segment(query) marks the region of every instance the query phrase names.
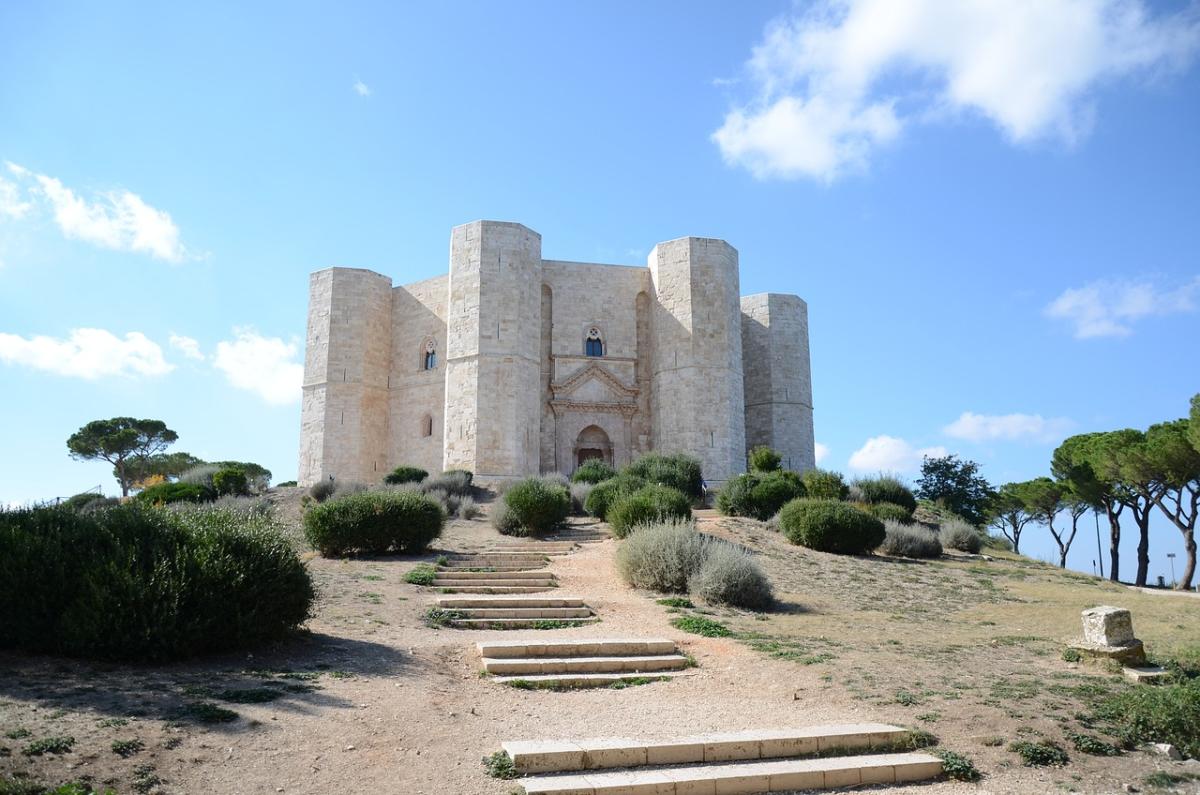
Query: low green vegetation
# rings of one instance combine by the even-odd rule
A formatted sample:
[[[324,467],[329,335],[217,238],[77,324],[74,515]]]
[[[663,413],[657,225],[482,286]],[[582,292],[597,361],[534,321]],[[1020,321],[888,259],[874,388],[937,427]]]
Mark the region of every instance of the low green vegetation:
[[[565,521],[570,512],[571,503],[569,488],[549,478],[527,478],[509,487],[503,494],[503,526],[496,525],[501,532],[516,535],[543,535],[555,529]]]
[[[1093,736],[1074,732],[1067,732],[1066,735],[1076,750],[1083,753],[1100,756],[1115,756],[1120,754],[1120,749],[1113,745]]]
[[[801,498],[788,502],[780,512],[780,527],[785,536],[793,543],[821,551],[843,554],[867,554],[882,544],[886,536],[883,523],[873,516],[847,503],[824,499]]]
[[[955,752],[943,749],[936,749],[931,752],[943,761],[943,771],[945,776],[953,780],[972,782],[980,779],[981,775],[971,759]]]
[[[71,751],[75,744],[75,739],[70,736],[51,736],[34,740],[27,744],[22,753],[27,756],[41,756],[45,754],[62,754]]]
[[[609,507],[622,497],[632,494],[647,485],[647,481],[642,478],[627,474],[621,474],[595,485],[586,497],[584,504],[585,510],[591,515],[603,520],[607,519]]]
[[[707,637],[729,637],[734,634],[728,627],[721,623],[703,616],[690,615],[673,618],[670,624],[679,630]]]
[[[179,712],[179,717],[193,720],[205,724],[214,724],[235,722],[239,716],[236,712],[219,706],[210,702],[189,702],[182,707]]]
[[[505,751],[497,751],[491,755],[483,758],[483,763],[489,775],[494,778],[507,780],[519,777],[512,759]]]
[[[777,469],[769,472],[755,471],[738,475],[728,480],[717,496],[716,504],[720,513],[731,516],[744,516],[766,521],[774,515],[790,500],[805,496],[806,492],[800,476],[790,471]]]
[[[576,469],[571,478],[573,483],[596,484],[615,477],[618,473],[614,468],[602,460],[598,459],[589,459]]]
[[[385,476],[384,481],[386,484],[393,485],[408,483],[420,483],[428,477],[428,471],[417,467],[401,465],[397,467]]]
[[[1061,767],[1067,765],[1070,759],[1060,745],[1048,739],[1043,739],[1035,742],[1025,740],[1015,741],[1009,744],[1008,749],[1020,756],[1024,765],[1031,767]]]
[[[668,597],[666,598],[656,600],[657,604],[669,607],[678,608],[692,608],[694,606],[691,600],[683,597]]]
[[[861,478],[851,483],[851,490],[856,493],[856,497],[869,505],[888,504],[901,507],[910,518],[917,507],[917,501],[912,491],[904,484],[896,478],[891,476],[882,475],[874,478]]]
[[[1193,758],[1200,758],[1200,676],[1174,684],[1133,688],[1106,698],[1099,702],[1095,711],[1096,717],[1110,728],[1111,732],[1129,746],[1144,742],[1169,743],[1176,745],[1183,754]]]
[[[404,575],[404,581],[407,583],[422,586],[429,586],[433,585],[437,575],[437,569],[433,566],[429,564],[419,564]]]
[[[877,551],[890,556],[914,558],[939,558],[944,550],[937,534],[923,526],[903,523],[889,519],[884,521],[885,537]]]
[[[432,541],[441,535],[445,519],[440,503],[427,496],[411,491],[366,491],[328,500],[310,509],[304,516],[304,533],[310,544],[325,556],[337,556],[353,552],[380,554],[391,552],[414,554],[423,552]]]
[[[655,483],[675,489],[683,493],[691,500],[700,500],[703,496],[703,481],[700,461],[692,456],[684,454],[665,455],[656,453],[651,453],[642,456],[626,467],[624,472],[650,483]]]
[[[123,758],[127,758],[138,753],[144,749],[144,743],[138,739],[134,738],[123,740],[114,740],[111,745],[111,749],[114,754]]]
[[[270,516],[217,508],[169,510],[129,504],[86,515],[60,506],[0,512],[0,630],[0,646],[83,657],[154,661],[241,648],[285,636],[308,618],[316,592],[306,567]]]
[[[607,520],[612,527],[613,535],[618,538],[625,538],[640,526],[672,520],[690,520],[692,515],[688,497],[682,492],[674,488],[657,484],[649,484],[631,493],[618,497],[610,506],[607,512]]]

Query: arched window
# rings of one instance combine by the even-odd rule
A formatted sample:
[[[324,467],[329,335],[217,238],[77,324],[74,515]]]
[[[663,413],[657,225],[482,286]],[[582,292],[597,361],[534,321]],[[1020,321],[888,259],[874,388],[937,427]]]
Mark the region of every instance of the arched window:
[[[585,340],[585,355],[592,357],[600,357],[604,356],[604,345],[600,330],[595,327],[590,327]]]
[[[423,359],[423,370],[430,370],[436,369],[437,365],[437,358],[435,341],[431,339],[426,341]]]
[[[433,422],[432,416],[426,413],[421,420],[421,435],[424,437],[428,437],[432,436]]]

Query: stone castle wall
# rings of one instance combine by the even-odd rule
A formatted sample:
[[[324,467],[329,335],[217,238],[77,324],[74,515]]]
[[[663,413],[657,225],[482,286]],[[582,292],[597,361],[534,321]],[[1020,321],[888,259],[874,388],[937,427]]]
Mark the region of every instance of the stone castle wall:
[[[540,235],[519,224],[479,221],[452,230],[449,274],[395,288],[387,278],[365,270],[334,268],[311,275],[300,452],[300,483],[330,477],[376,482],[400,463],[435,471],[468,468],[483,481],[515,478],[543,471],[571,472],[582,456],[599,454],[619,467],[647,451],[688,452],[700,458],[710,484],[745,470],[746,448],[761,443],[777,447],[796,470],[813,466],[812,417],[806,308],[799,297],[773,294],[739,298],[738,252],[722,240],[686,237],[655,246],[645,268],[542,260]],[[604,356],[585,356],[585,340],[591,328],[600,331]],[[436,367],[424,368],[427,343],[436,350]]]

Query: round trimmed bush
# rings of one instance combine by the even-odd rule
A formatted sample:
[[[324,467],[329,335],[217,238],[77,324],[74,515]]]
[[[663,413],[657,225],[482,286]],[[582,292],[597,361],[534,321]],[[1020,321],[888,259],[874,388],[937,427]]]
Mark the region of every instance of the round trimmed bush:
[[[494,503],[491,509],[490,516],[491,523],[496,530],[503,535],[516,536],[527,536],[528,532],[520,524],[515,514],[504,501],[500,500]]]
[[[778,452],[767,446],[756,446],[750,452],[748,457],[750,469],[755,472],[772,472],[779,469],[782,456]]]
[[[610,506],[618,499],[634,492],[646,485],[646,480],[626,473],[622,473],[616,477],[600,483],[595,486],[585,499],[584,507],[589,514],[602,520],[606,519]]]
[[[658,484],[650,484],[632,493],[617,499],[608,509],[607,520],[612,527],[613,535],[618,538],[625,538],[639,525],[662,522],[673,519],[691,520],[691,510],[690,503],[686,495],[676,489]]]
[[[831,500],[845,500],[849,493],[849,488],[840,473],[833,471],[814,468],[805,472],[802,476],[803,485],[807,496],[814,499]]]
[[[589,459],[576,469],[570,480],[575,483],[581,483],[596,484],[617,476],[617,471],[611,466],[601,459]]]
[[[307,619],[316,591],[305,566],[269,516],[204,507],[163,510],[136,503],[85,515],[63,507],[0,512],[0,647],[93,658],[156,661],[237,649],[280,638]]]
[[[145,488],[134,497],[136,501],[149,505],[161,505],[182,502],[200,503],[214,500],[216,495],[213,489],[199,484],[176,482],[164,482]]]
[[[939,558],[944,551],[937,535],[923,526],[891,520],[884,520],[885,538],[878,551],[887,555],[914,558]]]
[[[548,532],[561,524],[569,516],[570,506],[570,496],[568,488],[540,477],[526,479],[511,486],[504,494],[503,499],[514,519],[529,534],[538,535]]]
[[[881,476],[856,480],[854,484],[859,490],[864,501],[871,504],[884,503],[891,503],[905,508],[911,514],[917,509],[917,501],[912,491],[897,478],[889,476]]]
[[[942,522],[939,527],[938,534],[943,545],[956,550],[976,554],[981,551],[983,544],[983,537],[975,528],[965,521],[955,519],[951,519]]]
[[[727,481],[717,497],[717,508],[723,514],[733,516],[746,516],[765,521],[772,517],[786,502],[805,495],[804,487],[798,474],[788,471],[779,470],[765,473],[756,472],[739,475]]]
[[[228,495],[237,496],[244,496],[249,495],[249,480],[244,469],[237,467],[224,467],[212,475],[212,485],[217,495],[224,496]]]
[[[430,497],[411,491],[364,491],[329,500],[310,509],[304,516],[304,533],[309,542],[324,556],[337,556],[352,552],[365,552],[381,554],[391,551],[406,553],[420,553],[441,534],[445,519],[441,505]]]
[[[708,545],[706,558],[697,572],[688,579],[688,592],[710,604],[722,604],[751,609],[764,609],[773,603],[772,589],[769,581],[749,551],[730,543],[715,542]]]
[[[876,548],[885,540],[885,529],[883,523],[873,516],[848,504],[838,501],[807,498],[800,498],[787,503],[780,512],[780,528],[791,543],[822,551],[843,554],[865,554]]]
[[[878,502],[880,503],[867,504],[866,510],[877,518],[884,522],[891,521],[898,522],[904,524],[912,523],[913,519],[912,512],[897,504],[888,502]]]
[[[699,499],[703,497],[703,480],[700,460],[685,454],[666,455],[651,453],[642,456],[627,467],[624,471],[651,483],[656,483],[679,490],[691,499]]]
[[[423,469],[416,467],[401,465],[385,476],[384,482],[391,485],[407,483],[420,483],[428,477],[428,472]]]
[[[707,555],[707,546],[712,543],[710,538],[698,533],[691,522],[673,520],[643,527],[620,545],[615,556],[615,564],[620,575],[630,586],[666,593],[686,593],[690,576],[698,571]]]

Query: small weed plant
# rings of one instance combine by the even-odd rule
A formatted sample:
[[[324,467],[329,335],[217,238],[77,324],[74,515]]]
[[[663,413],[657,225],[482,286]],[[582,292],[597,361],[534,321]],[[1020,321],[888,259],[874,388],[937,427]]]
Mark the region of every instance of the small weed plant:
[[[483,758],[483,763],[489,775],[494,778],[505,780],[513,779],[518,776],[515,766],[511,757],[505,751],[497,751],[491,755]]]
[[[435,567],[429,564],[419,564],[405,574],[404,579],[406,583],[422,586],[429,586],[433,585],[437,575],[437,571]]]
[[[729,637],[734,634],[726,625],[703,616],[689,615],[676,617],[671,621],[671,625],[677,629],[687,632],[707,637]]]
[[[981,775],[971,759],[953,751],[942,749],[937,749],[932,752],[942,760],[944,776],[953,780],[972,782],[980,779]]]
[[[1065,750],[1059,744],[1047,739],[1043,739],[1036,742],[1023,740],[1010,743],[1007,749],[1019,755],[1024,765],[1030,767],[1061,767],[1068,764],[1069,758]]]

